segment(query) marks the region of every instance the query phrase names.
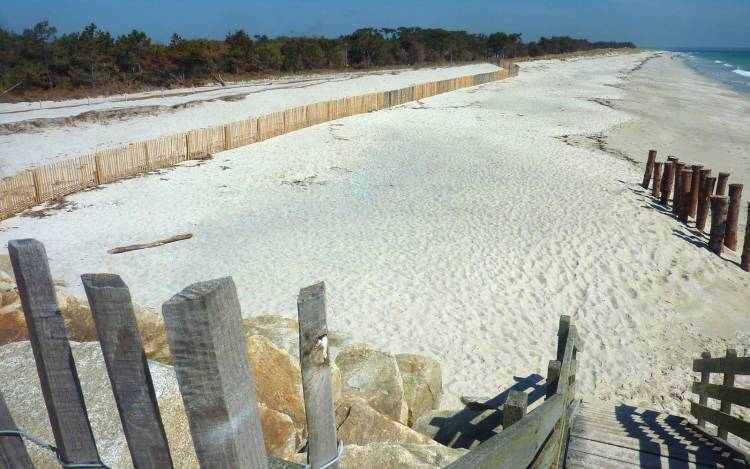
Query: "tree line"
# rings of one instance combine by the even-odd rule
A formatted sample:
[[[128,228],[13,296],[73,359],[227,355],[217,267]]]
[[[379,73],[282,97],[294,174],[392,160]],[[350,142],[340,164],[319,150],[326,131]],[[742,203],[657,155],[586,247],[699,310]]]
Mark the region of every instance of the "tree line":
[[[227,34],[224,40],[187,39],[175,33],[168,44],[158,44],[142,31],[134,30],[128,34],[116,37],[91,23],[80,32],[57,35],[57,29],[44,21],[19,33],[0,29],[0,92],[5,94],[4,99],[81,92],[97,94],[151,87],[180,87],[209,82],[225,83],[229,79],[278,72],[298,72],[308,70],[337,69],[451,63],[575,52],[601,48],[635,48],[631,42],[595,42],[567,37],[542,38],[528,43],[523,42],[520,33],[471,34],[466,32],[412,27],[388,28],[363,28],[337,38],[311,37],[284,37],[270,38],[264,35],[251,36],[242,29]]]

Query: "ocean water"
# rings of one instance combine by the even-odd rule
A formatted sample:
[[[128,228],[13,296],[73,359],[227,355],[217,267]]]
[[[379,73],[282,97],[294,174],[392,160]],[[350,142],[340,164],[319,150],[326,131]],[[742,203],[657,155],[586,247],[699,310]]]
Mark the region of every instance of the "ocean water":
[[[750,94],[750,49],[736,49],[728,50],[705,49],[701,50],[679,50],[684,56],[687,64],[699,72],[718,80],[728,85],[738,91]]]

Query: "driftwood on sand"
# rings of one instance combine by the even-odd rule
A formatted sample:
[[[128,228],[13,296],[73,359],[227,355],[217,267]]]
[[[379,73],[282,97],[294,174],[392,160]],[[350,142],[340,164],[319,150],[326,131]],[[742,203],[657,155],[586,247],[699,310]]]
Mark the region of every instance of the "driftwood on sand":
[[[144,249],[156,247],[166,244],[178,241],[192,238],[193,234],[191,233],[182,233],[171,237],[144,244],[137,244],[120,247],[115,247],[107,252],[111,254],[115,254]]]

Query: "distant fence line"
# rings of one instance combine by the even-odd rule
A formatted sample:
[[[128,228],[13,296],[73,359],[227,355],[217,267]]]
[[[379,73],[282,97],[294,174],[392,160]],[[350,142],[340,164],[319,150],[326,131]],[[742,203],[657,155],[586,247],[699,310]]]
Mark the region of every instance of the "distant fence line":
[[[187,160],[200,159],[214,153],[247,145],[307,127],[345,117],[380,110],[448,92],[499,80],[518,75],[518,66],[510,61],[500,61],[503,70],[414,85],[406,88],[315,103],[209,128],[204,128],[127,145],[122,147],[99,150],[92,153],[29,169],[0,180],[0,220],[8,218],[29,208],[75,192],[178,164]]]

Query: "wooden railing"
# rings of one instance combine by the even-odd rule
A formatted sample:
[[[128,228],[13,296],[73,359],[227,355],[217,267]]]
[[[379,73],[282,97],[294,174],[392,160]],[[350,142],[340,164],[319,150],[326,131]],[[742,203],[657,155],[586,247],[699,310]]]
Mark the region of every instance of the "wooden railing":
[[[452,469],[487,468],[522,468],[529,467],[540,468],[561,467],[561,462],[564,455],[570,421],[577,408],[578,402],[575,397],[577,361],[577,353],[583,349],[581,340],[575,326],[571,325],[569,316],[562,316],[559,323],[557,359],[549,362],[547,381],[547,397],[544,403],[498,434],[457,460],[448,467]]]
[[[314,125],[346,117],[380,110],[437,95],[518,75],[519,67],[510,61],[500,61],[503,70],[414,85],[406,88],[332,100],[311,104],[209,128],[198,129],[119,147],[100,150],[94,153],[71,158],[26,170],[0,179],[0,221],[37,205],[83,190],[148,172],[176,165],[191,159],[201,159],[214,153],[247,145]]]
[[[699,396],[699,403],[691,402],[691,413],[697,420],[698,427],[705,430],[707,422],[714,425],[718,428],[715,436],[722,440],[725,444],[730,433],[750,443],[750,422],[731,415],[733,405],[750,409],[750,389],[735,387],[735,375],[750,375],[750,357],[738,357],[735,349],[728,349],[725,356],[720,358],[712,358],[710,353],[704,352],[701,358],[693,361],[693,371],[701,373],[701,380],[692,383],[692,392]],[[722,384],[711,384],[711,373],[723,374]],[[709,406],[709,399],[719,401],[719,409]]]
[[[198,462],[201,468],[267,468],[272,461],[274,468],[303,468],[295,463],[268,458],[265,449],[253,376],[242,326],[240,307],[233,279],[228,277],[189,285],[163,305],[166,332]],[[106,468],[99,455],[61,313],[57,303],[44,246],[35,239],[9,241],[9,252],[55,444],[46,447],[54,452],[63,467]],[[84,274],[82,280],[92,313],[109,379],[134,467],[140,469],[168,469],[174,466],[141,339],[137,327],[129,290],[119,276],[111,274]],[[327,348],[326,294],[324,284],[320,283],[301,290],[298,299],[301,374],[308,433],[307,453],[310,468],[335,467],[341,451],[336,432],[330,358]],[[27,469],[34,467],[24,444],[24,439],[34,442],[33,436],[16,427],[6,402],[0,394],[0,468]]]

